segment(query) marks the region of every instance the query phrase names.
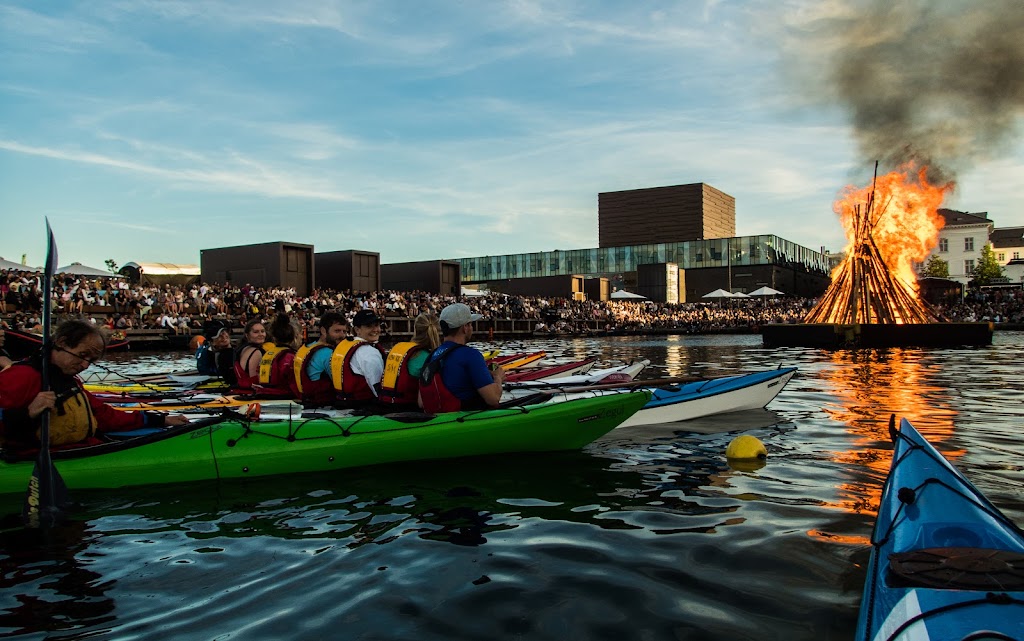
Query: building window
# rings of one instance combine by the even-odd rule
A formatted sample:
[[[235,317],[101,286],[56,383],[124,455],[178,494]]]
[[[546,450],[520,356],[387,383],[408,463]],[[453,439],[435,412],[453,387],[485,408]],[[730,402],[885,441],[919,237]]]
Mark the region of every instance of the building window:
[[[1020,257],[1020,252],[1013,252],[1013,259],[1019,259]]]
[[[948,238],[939,238],[939,252],[948,252]]]
[[[964,240],[964,250],[968,252],[974,251],[974,237],[966,237]]]
[[[1005,260],[1005,253],[998,253],[997,256],[997,261],[1000,262],[1004,262]]]
[[[971,275],[974,270],[975,262],[973,259],[968,259],[964,261],[965,275]]]

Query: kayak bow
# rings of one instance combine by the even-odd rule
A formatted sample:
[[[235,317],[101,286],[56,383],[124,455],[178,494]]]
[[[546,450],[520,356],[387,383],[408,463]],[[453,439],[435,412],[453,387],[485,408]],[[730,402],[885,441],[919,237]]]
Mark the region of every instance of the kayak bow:
[[[904,418],[896,432],[894,416],[889,429],[895,444],[890,472],[884,485],[872,539],[872,550],[855,639],[865,641],[908,640],[1024,640],[1024,533],[1001,513]]]

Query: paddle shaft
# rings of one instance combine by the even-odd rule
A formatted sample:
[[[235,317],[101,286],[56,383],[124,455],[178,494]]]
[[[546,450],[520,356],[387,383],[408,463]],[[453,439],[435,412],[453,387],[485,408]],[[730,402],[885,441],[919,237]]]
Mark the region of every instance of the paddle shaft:
[[[50,456],[50,410],[44,410],[40,417],[40,449],[36,464],[30,477],[23,512],[23,520],[28,527],[48,527],[54,525],[61,520],[66,499],[66,487]],[[42,340],[41,391],[46,392],[51,390],[49,371],[53,345],[51,335],[52,281],[56,263],[56,247],[52,231],[47,219],[46,224],[48,236],[47,258],[43,276],[42,325],[43,335]]]

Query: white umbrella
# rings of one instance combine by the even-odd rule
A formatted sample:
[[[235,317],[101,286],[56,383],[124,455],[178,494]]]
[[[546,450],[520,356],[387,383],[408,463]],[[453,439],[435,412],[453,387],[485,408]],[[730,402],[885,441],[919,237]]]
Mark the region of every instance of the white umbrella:
[[[623,290],[618,290],[610,294],[609,298],[619,300],[627,299],[632,300],[646,300],[647,298],[641,295]]]
[[[750,293],[750,296],[768,296],[783,295],[783,292],[780,291],[767,286],[762,287],[757,289]]]
[[[732,294],[732,297],[737,298],[751,298],[751,296],[747,294],[740,292],[736,292]]]
[[[719,288],[702,296],[702,298],[717,298],[721,299],[728,298],[733,298],[735,295],[723,289]]]

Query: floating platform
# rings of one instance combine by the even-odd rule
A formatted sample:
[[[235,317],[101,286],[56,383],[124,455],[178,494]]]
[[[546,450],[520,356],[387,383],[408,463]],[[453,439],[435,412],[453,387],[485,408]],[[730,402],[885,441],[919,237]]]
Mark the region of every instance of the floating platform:
[[[766,347],[783,347],[790,346],[841,349],[902,347],[970,347],[991,345],[994,327],[991,322],[951,322],[947,323],[904,324],[838,324],[824,323],[802,324],[768,324],[761,327],[763,343]]]

